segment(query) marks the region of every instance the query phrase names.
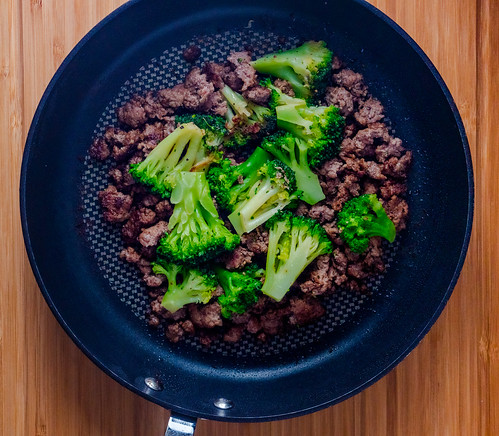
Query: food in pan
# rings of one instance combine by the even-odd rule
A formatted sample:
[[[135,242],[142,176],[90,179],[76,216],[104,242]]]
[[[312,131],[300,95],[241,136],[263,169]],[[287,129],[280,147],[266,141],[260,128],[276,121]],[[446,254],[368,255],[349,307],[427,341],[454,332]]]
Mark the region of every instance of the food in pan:
[[[151,301],[148,323],[163,329],[172,343],[195,334],[205,346],[217,338],[234,343],[249,334],[264,342],[268,337],[314,321],[325,314],[324,299],[342,287],[354,292],[367,292],[367,280],[385,271],[384,249],[406,225],[408,206],[404,196],[412,155],[390,131],[385,121],[383,105],[370,94],[361,75],[345,67],[322,42],[309,41],[294,49],[267,55],[253,61],[249,52],[231,53],[224,64],[205,63],[202,68],[193,67],[182,84],[135,96],[117,111],[119,126],[109,126],[104,135],[93,140],[89,156],[102,161],[111,157],[115,162],[109,173],[110,185],[99,194],[104,219],[119,226],[125,246],[119,257],[139,268]]]

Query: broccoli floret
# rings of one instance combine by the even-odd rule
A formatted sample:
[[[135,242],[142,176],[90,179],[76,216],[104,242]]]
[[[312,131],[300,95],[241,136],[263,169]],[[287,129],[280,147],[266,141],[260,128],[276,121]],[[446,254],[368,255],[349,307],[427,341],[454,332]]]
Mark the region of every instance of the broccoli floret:
[[[369,238],[376,236],[380,236],[388,240],[390,243],[394,241],[396,234],[394,223],[390,220],[376,194],[366,194],[353,198],[347,201],[338,215],[337,224],[340,231],[340,237],[349,247],[353,252],[360,253],[364,252],[367,248],[369,243]]]
[[[149,186],[153,192],[157,193],[164,197],[168,198],[176,184],[180,173],[183,171],[199,171],[207,167],[212,160],[212,158],[203,145],[203,133],[201,129],[192,123],[188,123],[181,125],[157,145],[142,162],[130,165],[130,172],[135,179],[139,182]]]
[[[229,137],[224,144],[228,147],[240,147],[246,145],[251,141],[262,137],[272,132],[276,129],[276,121],[275,112],[267,107],[261,106],[247,100],[240,94],[234,91],[230,87],[226,86],[221,91],[227,102],[226,123],[229,133]]]
[[[204,172],[182,172],[172,193],[170,201],[175,205],[173,212],[168,224],[169,232],[160,241],[157,251],[159,255],[173,262],[197,264],[212,259],[224,251],[233,250],[240,242],[239,236],[232,234],[224,225],[218,214],[210,194],[210,190]]]
[[[313,168],[319,166],[324,162],[336,156],[339,151],[342,138],[345,121],[339,112],[338,108],[334,106],[310,106],[294,104],[287,104],[280,106],[276,106],[277,122],[278,127],[291,133],[296,137],[308,142],[308,153],[309,165]]]
[[[218,299],[221,309],[222,316],[230,319],[233,313],[240,314],[244,313],[252,305],[258,301],[258,295],[262,287],[262,283],[258,278],[263,276],[264,270],[252,265],[242,271],[229,271],[223,268],[215,268],[215,270],[219,283],[225,292]]]
[[[286,164],[293,170],[296,178],[297,189],[303,192],[301,199],[312,205],[324,199],[325,197],[320,184],[318,176],[311,170],[309,160],[309,148],[313,143],[305,141],[299,138],[295,138],[291,133],[280,131],[264,139],[261,145],[261,147]]]
[[[298,105],[305,106],[307,105],[307,101],[301,98],[292,97],[288,95],[283,92],[273,84],[272,80],[268,76],[260,81],[260,86],[266,87],[270,89],[271,93],[269,101],[269,107],[275,110],[276,107],[288,104],[293,104]]]
[[[207,179],[210,187],[216,198],[218,205],[227,211],[231,212],[241,192],[244,192],[258,180],[258,171],[265,163],[271,159],[271,155],[262,149],[257,147],[250,157],[245,161],[238,165],[232,165],[230,159],[224,159],[219,163],[211,168],[207,174]]]
[[[227,217],[239,235],[250,232],[259,226],[263,224],[276,213],[294,203],[300,194],[296,189],[296,183],[293,171],[285,164],[278,160],[272,160],[261,166],[256,172],[249,176],[247,181],[243,179],[243,184],[233,186],[237,197],[232,207],[232,213]]]
[[[262,292],[277,301],[281,300],[304,269],[318,256],[332,252],[332,245],[325,231],[317,221],[307,217],[295,216],[288,212],[281,212],[268,221],[266,226],[269,230],[269,241],[265,274],[265,281],[262,287]]]
[[[200,303],[204,304],[208,303],[216,289],[217,281],[213,272],[207,270],[187,267],[165,262],[159,260],[151,265],[155,274],[163,275],[167,278],[168,286],[167,291],[163,297],[161,304],[164,308],[173,313],[188,304],[195,303]]]
[[[228,134],[228,132],[225,126],[225,119],[221,116],[205,114],[185,114],[181,115],[177,115],[175,118],[176,123],[184,124],[191,122],[203,130],[204,135],[203,139],[207,148],[211,151],[217,151],[224,141],[224,137]]]
[[[282,52],[268,54],[250,63],[258,72],[271,75],[288,81],[291,85],[297,97],[308,99],[313,98],[322,94],[329,81],[331,73],[332,52],[326,46],[324,41],[309,41],[296,48]]]

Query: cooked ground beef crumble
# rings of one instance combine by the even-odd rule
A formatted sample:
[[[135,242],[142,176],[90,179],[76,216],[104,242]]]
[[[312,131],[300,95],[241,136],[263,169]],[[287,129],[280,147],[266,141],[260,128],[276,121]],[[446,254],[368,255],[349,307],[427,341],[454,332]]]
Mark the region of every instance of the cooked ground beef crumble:
[[[339,236],[336,220],[337,213],[349,198],[366,193],[377,193],[398,232],[405,228],[408,215],[408,206],[405,199],[407,175],[413,155],[404,148],[400,139],[393,136],[384,121],[384,108],[380,101],[370,94],[362,75],[345,67],[337,56],[332,61],[333,79],[325,94],[323,103],[337,106],[347,121],[339,155],[323,164],[317,171],[326,199],[313,206],[301,202],[295,212],[318,220],[334,244],[333,254],[318,257],[301,275],[281,302],[276,302],[264,295],[245,314],[233,316],[231,320],[223,319],[216,298],[206,305],[191,304],[171,314],[160,305],[166,289],[164,276],[153,274],[150,263],[154,260],[159,239],[166,231],[173,208],[170,202],[152,193],[145,187],[135,182],[128,171],[130,164],[142,161],[157,144],[175,129],[175,113],[187,111],[224,115],[228,108],[219,91],[226,84],[249,99],[263,106],[270,97],[269,89],[259,86],[259,76],[250,64],[250,52],[231,53],[224,64],[207,63],[201,68],[193,67],[183,83],[170,88],[135,96],[116,111],[120,126],[109,126],[103,135],[94,139],[88,154],[96,160],[113,159],[115,163],[109,172],[109,186],[98,194],[104,219],[119,226],[125,247],[119,255],[122,260],[136,265],[148,290],[150,301],[149,325],[164,328],[166,338],[175,343],[186,336],[197,335],[203,345],[209,345],[213,339],[219,337],[228,342],[237,342],[245,332],[261,340],[295,326],[305,325],[324,315],[323,298],[342,287],[354,292],[366,292],[366,279],[385,271],[381,238],[372,238],[366,252],[357,254],[350,251]],[[268,242],[268,232],[263,227],[241,237],[241,244],[223,259],[227,270],[238,270],[254,262],[264,265]],[[288,95],[295,95],[287,81],[277,79],[274,84]],[[190,62],[198,57],[198,50],[191,48],[183,54]],[[227,157],[240,162],[240,155],[229,153]],[[214,296],[218,296],[224,291],[219,287]]]

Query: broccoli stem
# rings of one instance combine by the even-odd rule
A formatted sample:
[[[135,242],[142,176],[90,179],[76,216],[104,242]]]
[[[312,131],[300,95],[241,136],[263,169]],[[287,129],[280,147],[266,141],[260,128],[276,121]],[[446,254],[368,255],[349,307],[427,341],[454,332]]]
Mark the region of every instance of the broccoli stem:
[[[221,92],[233,110],[239,115],[243,115],[247,117],[251,117],[251,113],[247,109],[248,102],[239,94],[234,91],[226,85],[221,91]]]
[[[288,254],[284,253],[278,253],[276,257],[279,262],[279,256],[285,257],[284,262],[284,266],[278,268],[277,273],[274,265],[275,259],[271,259],[271,253],[269,252],[267,258],[267,262],[271,261],[271,265],[266,267],[266,278],[262,290],[263,293],[271,297],[277,301],[281,301],[284,296],[289,290],[291,286],[297,279],[301,273],[315,258],[319,254],[313,254],[311,257],[306,254],[317,252],[313,247],[314,243],[313,239],[309,238],[298,239],[299,232],[292,231],[290,244]],[[269,239],[269,247],[274,246]],[[277,242],[281,235],[276,234]]]
[[[258,216],[254,216],[273,196],[280,192],[280,188],[276,186],[272,187],[272,181],[268,178],[263,181],[259,180],[253,184],[249,191],[251,193],[255,193],[255,195],[242,202],[228,217],[238,234],[250,232],[260,225],[264,223],[278,211],[284,206],[274,204],[268,205],[267,209],[262,212],[258,212]]]

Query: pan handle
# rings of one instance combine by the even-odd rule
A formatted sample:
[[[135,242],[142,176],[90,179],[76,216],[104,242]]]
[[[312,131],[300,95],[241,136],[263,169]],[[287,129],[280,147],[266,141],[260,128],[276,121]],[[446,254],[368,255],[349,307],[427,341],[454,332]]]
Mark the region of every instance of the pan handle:
[[[193,436],[194,434],[197,419],[195,418],[179,414],[172,411],[168,422],[168,426],[165,433],[165,436]]]

